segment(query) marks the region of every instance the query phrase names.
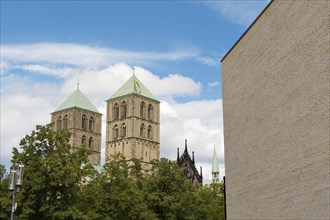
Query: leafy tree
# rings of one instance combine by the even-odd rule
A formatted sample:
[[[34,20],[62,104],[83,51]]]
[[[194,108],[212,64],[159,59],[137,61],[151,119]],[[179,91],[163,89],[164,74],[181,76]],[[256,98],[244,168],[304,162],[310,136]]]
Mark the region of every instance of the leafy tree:
[[[196,204],[196,218],[198,219],[219,220],[224,220],[224,186],[222,182],[220,183],[213,183],[207,186],[205,186],[196,192],[197,203]]]
[[[8,190],[8,186],[9,182],[8,180],[8,176],[5,176],[6,171],[4,166],[0,164],[0,219],[8,219],[10,215],[11,209],[11,203],[10,194]]]
[[[4,177],[6,172],[5,166],[1,164],[0,165],[0,183],[1,181]]]
[[[177,163],[164,158],[159,161],[154,161],[151,173],[146,179],[145,188],[145,195],[148,206],[157,216],[160,219],[194,219],[195,201],[195,192],[196,190],[193,185],[182,173]]]
[[[156,219],[154,214],[149,210],[145,202],[143,193],[138,185],[138,183],[142,184],[141,179],[136,177],[141,177],[141,169],[138,162],[135,163],[130,167],[123,156],[118,154],[112,157],[110,161],[104,165],[104,169],[103,173],[93,180],[86,186],[83,189],[82,207],[90,206],[90,209],[86,213],[87,219],[139,219]],[[129,175],[130,172],[135,174],[133,175]]]
[[[17,162],[21,161],[25,164],[24,179],[22,190],[18,195],[17,200],[18,204],[18,209],[16,212],[20,219],[74,219],[78,212],[73,206],[77,202],[82,182],[87,175],[91,173],[93,167],[86,162],[89,154],[87,150],[82,148],[76,151],[70,151],[69,139],[71,134],[67,131],[62,131],[56,132],[51,129],[51,124],[44,126],[36,126],[36,131],[32,131],[32,133],[21,140],[20,143],[21,152],[16,148],[14,148],[12,162]],[[88,165],[82,166],[84,164]]]

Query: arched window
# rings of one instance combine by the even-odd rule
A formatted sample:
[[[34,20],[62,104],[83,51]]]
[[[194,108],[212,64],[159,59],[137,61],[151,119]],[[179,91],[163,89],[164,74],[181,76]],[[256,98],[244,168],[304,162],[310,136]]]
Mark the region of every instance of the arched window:
[[[113,119],[115,120],[119,119],[119,106],[116,102],[113,107]]]
[[[117,139],[118,137],[118,125],[115,125],[113,128],[113,139]]]
[[[90,117],[89,122],[89,131],[93,131],[94,129],[94,118],[92,117]]]
[[[125,137],[126,135],[126,125],[124,122],[121,127],[121,137]]]
[[[57,120],[57,130],[61,130],[62,128],[62,118],[60,115]]]
[[[150,124],[148,127],[147,133],[147,137],[150,139],[152,139],[152,127]]]
[[[82,116],[82,130],[87,130],[87,126],[88,120],[85,114]]]
[[[143,122],[140,127],[140,137],[144,137],[145,124],[144,126]]]
[[[86,139],[85,135],[83,135],[81,141],[81,145],[86,146]]]
[[[145,118],[145,103],[143,102],[141,102],[140,109],[140,116],[141,118]]]
[[[63,128],[64,130],[68,129],[68,115],[65,115],[63,119]]]
[[[124,100],[121,105],[121,118],[126,118],[127,114],[127,104]]]
[[[148,118],[149,120],[153,120],[153,106],[150,104],[149,103],[148,110]]]
[[[90,136],[88,146],[89,148],[93,148],[93,138],[91,137]]]

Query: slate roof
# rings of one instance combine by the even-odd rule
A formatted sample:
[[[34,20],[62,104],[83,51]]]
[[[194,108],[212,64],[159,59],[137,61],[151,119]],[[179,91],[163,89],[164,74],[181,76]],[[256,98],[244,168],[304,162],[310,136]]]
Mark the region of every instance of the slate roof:
[[[112,99],[127,95],[132,94],[137,94],[154,100],[158,101],[155,97],[140,81],[134,74],[129,80],[124,83],[122,87],[121,87],[112,95],[110,99]]]
[[[100,114],[100,113],[96,108],[81,91],[80,91],[78,87],[77,90],[68,97],[54,112],[56,112],[72,108],[79,108],[83,109]]]

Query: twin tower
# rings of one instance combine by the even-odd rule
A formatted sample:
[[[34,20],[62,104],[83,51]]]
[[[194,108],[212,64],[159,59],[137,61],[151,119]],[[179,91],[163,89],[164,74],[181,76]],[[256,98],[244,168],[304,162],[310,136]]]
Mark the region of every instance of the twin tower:
[[[106,161],[110,159],[111,155],[119,153],[125,156],[126,160],[129,162],[134,158],[140,159],[144,170],[150,169],[150,160],[159,159],[160,153],[160,103],[152,94],[138,79],[134,74],[123,86],[106,101],[106,148],[105,157]],[[90,149],[92,153],[89,158],[90,162],[95,165],[100,165],[101,157],[101,137],[102,115],[96,108],[78,88],[75,92],[64,101],[51,115],[51,120],[55,130],[69,130],[72,134],[70,142],[73,151],[83,147]]]

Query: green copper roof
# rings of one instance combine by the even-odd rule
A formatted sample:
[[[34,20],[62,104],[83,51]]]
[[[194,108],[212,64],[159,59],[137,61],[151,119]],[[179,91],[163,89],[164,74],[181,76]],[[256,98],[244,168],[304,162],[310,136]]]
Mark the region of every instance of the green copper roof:
[[[123,86],[116,92],[112,95],[110,99],[112,99],[130,94],[138,94],[145,97],[155,100],[157,100],[153,94],[143,85],[135,75],[134,75],[126,82],[125,82]]]
[[[213,156],[212,167],[212,173],[219,173],[219,167],[218,160],[215,147],[214,148]]]
[[[54,112],[56,112],[75,107],[87,110],[98,113],[100,113],[96,108],[78,88],[75,92],[66,99]]]

